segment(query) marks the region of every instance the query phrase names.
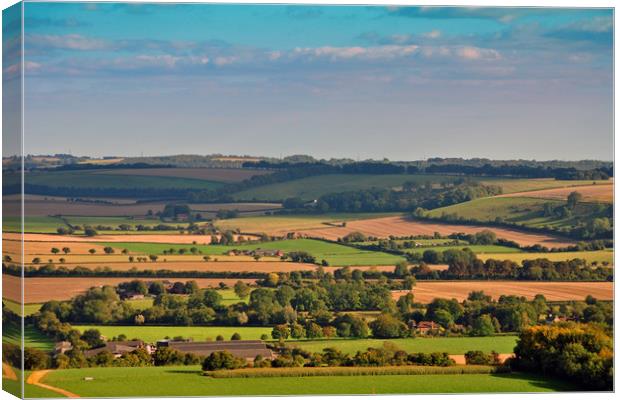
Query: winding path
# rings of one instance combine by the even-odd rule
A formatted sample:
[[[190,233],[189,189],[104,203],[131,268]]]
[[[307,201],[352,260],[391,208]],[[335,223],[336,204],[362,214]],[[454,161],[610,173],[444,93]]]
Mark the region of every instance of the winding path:
[[[27,379],[26,383],[38,386],[45,389],[55,392],[67,397],[72,398],[78,398],[81,396],[60,388],[41,383],[41,380],[52,370],[39,370],[37,371],[33,371]]]
[[[8,364],[3,362],[2,365],[2,377],[10,380],[17,380],[17,376],[15,372],[12,367]]]

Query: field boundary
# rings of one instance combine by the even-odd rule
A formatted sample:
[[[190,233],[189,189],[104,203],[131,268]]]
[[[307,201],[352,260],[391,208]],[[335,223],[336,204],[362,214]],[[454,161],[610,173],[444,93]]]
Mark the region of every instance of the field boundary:
[[[451,375],[474,374],[486,374],[508,372],[508,370],[501,367],[489,366],[448,366],[444,367],[436,366],[426,366],[417,365],[413,366],[395,366],[373,367],[305,367],[279,368],[247,368],[232,370],[225,370],[205,372],[205,376],[219,379],[222,378],[245,378],[290,377],[327,376],[365,376],[388,375]]]

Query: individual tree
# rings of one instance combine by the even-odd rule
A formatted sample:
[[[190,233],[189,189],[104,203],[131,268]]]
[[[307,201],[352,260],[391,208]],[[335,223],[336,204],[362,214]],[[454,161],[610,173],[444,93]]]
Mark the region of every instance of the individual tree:
[[[96,230],[93,228],[89,226],[85,226],[87,227],[84,227],[84,232],[85,236],[92,237],[97,235],[98,234]]]
[[[472,327],[470,334],[473,336],[490,336],[496,333],[495,326],[491,317],[489,314],[482,314],[475,318],[473,322]]]
[[[374,337],[379,338],[401,338],[409,335],[409,331],[406,325],[400,320],[389,314],[382,314],[369,324]]]
[[[212,289],[208,289],[204,291],[203,299],[204,305],[208,307],[215,308],[219,307],[219,304],[220,306],[222,300],[222,296],[219,294],[217,290]]]
[[[577,205],[583,198],[582,194],[576,191],[572,191],[567,197],[567,205],[568,209],[573,210],[574,210]]]
[[[226,351],[216,351],[207,356],[204,361],[201,368],[205,371],[211,371],[229,369],[235,369],[244,367],[246,363],[245,359],[237,357]]]
[[[241,299],[244,299],[248,297],[251,289],[249,285],[244,282],[239,280],[235,283],[234,287],[234,291],[237,296]]]
[[[102,338],[99,329],[86,329],[81,336],[80,339],[86,342],[90,348],[102,347],[105,343]]]
[[[285,324],[279,324],[281,325],[276,325],[272,330],[271,335],[273,339],[275,339],[280,340],[278,339],[286,340],[290,335],[290,331],[287,325]]]

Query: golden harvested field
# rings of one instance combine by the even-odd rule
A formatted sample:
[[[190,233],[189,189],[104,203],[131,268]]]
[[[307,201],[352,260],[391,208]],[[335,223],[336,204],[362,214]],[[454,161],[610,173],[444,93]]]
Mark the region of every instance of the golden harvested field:
[[[551,261],[565,261],[575,259],[585,259],[588,263],[596,262],[600,264],[606,262],[613,266],[613,259],[614,255],[613,251],[584,251],[582,252],[569,252],[547,253],[492,253],[478,254],[477,257],[485,261],[488,259],[505,260],[509,260],[520,263],[524,260],[531,260],[539,258],[545,258]]]
[[[238,229],[242,232],[247,233],[265,233],[276,236],[283,236],[287,233],[310,229],[317,229],[340,225],[346,221],[361,220],[394,215],[394,213],[382,213],[378,214],[362,213],[356,214],[338,214],[318,215],[268,216],[246,217],[236,218],[216,221],[215,224],[220,230],[234,230]]]
[[[544,295],[548,301],[584,300],[587,295],[591,295],[600,300],[613,300],[613,282],[536,282],[514,281],[418,281],[413,291],[415,302],[428,303],[437,298],[455,298],[459,301],[465,300],[470,292],[482,290],[486,294],[491,296],[495,299],[502,295],[511,295],[524,296],[529,299],[533,299],[535,295],[540,294]],[[397,299],[408,291],[393,291],[393,298]]]
[[[538,179],[507,179],[485,180],[480,183],[487,185],[500,186],[504,194],[550,189],[559,188],[567,188],[577,186],[586,186],[595,183],[598,185],[613,185],[613,179],[593,181],[594,180],[556,180],[552,178],[542,178]]]
[[[579,186],[564,188],[546,189],[542,190],[519,192],[500,195],[496,197],[523,197],[538,198],[554,200],[566,200],[569,194],[573,192],[579,192],[583,197],[583,201],[588,202],[613,203],[613,184],[596,184],[598,185]]]
[[[437,223],[424,221],[414,221],[401,216],[351,221],[347,222],[346,227],[329,227],[301,230],[295,231],[300,235],[305,235],[309,237],[319,237],[330,240],[335,240],[348,234],[357,231],[369,236],[385,238],[391,235],[398,236],[421,235],[433,235],[435,231],[443,235],[447,235],[458,232],[471,234],[487,229],[496,233],[499,238],[510,240],[526,246],[538,244],[551,248],[558,247],[565,247],[574,243],[568,239],[542,234],[525,232],[507,228],[462,225]]]
[[[103,165],[107,165],[112,164],[119,163],[125,159],[123,158],[108,158],[104,159],[91,159],[84,161],[80,161],[79,164],[86,164]]]
[[[149,168],[147,169],[116,169],[98,172],[100,174],[126,175],[149,176],[172,177],[204,180],[222,182],[239,182],[251,178],[252,176],[270,174],[272,171],[234,168]]]
[[[56,242],[34,241],[24,241],[24,255],[41,255],[49,258],[53,255],[50,249],[55,248],[61,249],[68,246],[71,250],[70,256],[80,254],[89,256],[88,249],[95,249],[97,253],[103,253],[104,246],[92,243],[72,242]],[[20,250],[20,242],[13,240],[3,240],[3,253],[14,254]],[[68,257],[61,253],[57,257]]]
[[[171,282],[195,280],[201,288],[212,287],[218,286],[220,282],[225,282],[228,286],[232,286],[239,280],[249,283],[255,283],[255,279],[209,279],[199,278],[195,279],[187,278],[164,278],[160,279],[124,278],[101,278],[90,277],[86,278],[25,278],[25,303],[39,303],[51,300],[67,300],[81,293],[94,286],[115,285],[137,279],[148,281],[159,280],[166,280]],[[20,288],[19,278],[9,275],[3,274],[2,281],[3,293],[3,297],[13,301],[19,302],[20,297],[19,286]]]

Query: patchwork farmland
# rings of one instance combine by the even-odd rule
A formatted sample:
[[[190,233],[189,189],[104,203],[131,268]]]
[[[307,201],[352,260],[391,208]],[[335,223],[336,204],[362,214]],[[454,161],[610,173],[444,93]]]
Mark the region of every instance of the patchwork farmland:
[[[26,329],[26,346],[41,350],[51,358],[58,333],[48,332],[46,318],[57,318],[82,334],[95,330],[108,344],[135,338],[154,346],[159,340],[193,340],[196,344],[233,339],[258,340],[275,352],[286,352],[295,347],[323,356],[327,347],[353,356],[370,348],[414,354],[446,353],[449,361],[464,365],[467,351],[499,352],[501,362],[512,355],[518,335],[532,327],[548,326],[548,318],[585,324],[590,311],[607,325],[613,297],[613,249],[607,239],[585,240],[565,230],[566,226],[584,226],[608,214],[605,203],[610,183],[538,179],[477,178],[463,184],[458,176],[425,174],[321,175],[242,189],[251,175],[269,180],[273,170],[162,168],[88,170],[77,182],[86,191],[89,177],[105,186],[124,173],[147,191],[169,179],[181,179],[176,187],[185,191],[211,184],[210,189],[239,187],[232,197],[245,202],[191,202],[134,198],[94,197],[77,200],[61,196],[28,195],[24,235],[19,234],[21,219],[10,215],[3,220],[3,292],[5,313],[22,314],[19,269],[23,246],[25,316],[29,317]],[[445,198],[455,191],[481,191],[482,197],[424,211],[393,208],[317,211],[324,201],[364,191],[372,193],[383,190],[400,197]],[[98,388],[83,386],[75,374],[101,362],[92,357],[81,368],[29,374],[33,393],[46,385],[83,396],[100,393]],[[567,200],[561,197],[576,191],[584,192],[569,216],[541,215],[546,202],[562,208]],[[126,355],[118,354],[118,360],[91,373],[99,383],[113,372],[123,370]],[[502,378],[512,390],[533,390],[516,371]],[[493,325],[478,332],[479,316],[475,304],[483,304]],[[19,342],[19,326],[8,325],[2,340],[9,346]],[[421,386],[414,376],[402,375],[385,386],[385,394],[409,380]],[[167,367],[142,366],[130,371],[146,371],[143,379],[151,379]],[[41,309],[56,309],[58,303],[72,310],[71,314],[40,314]],[[60,188],[61,175],[68,179],[81,172],[71,171],[52,176],[50,182]],[[397,329],[384,333],[379,323],[398,323]],[[487,373],[466,378],[472,383],[495,376]],[[331,382],[352,377],[303,377]],[[19,197],[8,197],[8,208],[19,206]],[[443,220],[454,211],[466,220]],[[507,219],[504,225],[491,217],[496,215]],[[280,376],[267,379],[273,382],[291,379]],[[546,383],[560,389],[567,383]],[[443,375],[450,369],[435,365]],[[455,389],[464,381],[459,374]],[[333,393],[325,387],[316,393]],[[428,379],[442,377],[436,371]],[[189,387],[188,393],[204,393]],[[519,314],[518,321],[506,316]]]

